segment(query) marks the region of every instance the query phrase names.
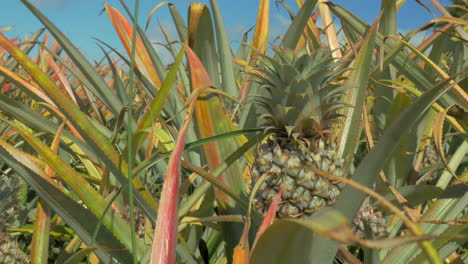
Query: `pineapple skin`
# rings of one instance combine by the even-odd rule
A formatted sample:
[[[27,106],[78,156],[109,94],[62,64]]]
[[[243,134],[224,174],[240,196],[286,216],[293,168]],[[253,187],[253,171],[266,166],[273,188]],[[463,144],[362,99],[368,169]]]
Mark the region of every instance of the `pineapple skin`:
[[[354,233],[361,238],[365,238],[364,232],[365,228],[364,227],[364,223],[367,223],[370,227],[375,238],[381,238],[387,236],[387,230],[386,232],[387,225],[386,221],[381,211],[379,211],[374,207],[370,205],[361,208],[354,220],[352,226]]]
[[[18,246],[15,241],[12,241],[7,235],[0,231],[0,264],[14,263],[18,264],[29,263],[26,256],[25,255]]]
[[[335,202],[341,191],[341,185],[319,176],[312,172],[311,168],[325,171],[333,174],[337,176],[344,176],[343,167],[343,160],[337,157],[335,144],[326,143],[322,138],[311,144],[304,144],[304,142],[291,141],[284,146],[277,141],[271,139],[259,146],[256,161],[252,169],[252,177],[254,184],[265,175],[265,179],[261,184],[255,196],[254,206],[262,214],[266,213],[274,198],[282,187],[283,189],[281,200],[277,210],[277,214],[279,218],[289,218],[287,217],[299,218],[313,214],[317,210],[323,207],[329,206]]]

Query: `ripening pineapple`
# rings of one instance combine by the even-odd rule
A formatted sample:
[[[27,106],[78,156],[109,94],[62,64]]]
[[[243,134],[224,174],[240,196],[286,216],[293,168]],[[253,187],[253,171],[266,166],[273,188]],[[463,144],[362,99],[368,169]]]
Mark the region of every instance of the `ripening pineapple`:
[[[264,130],[271,136],[259,146],[252,169],[252,185],[264,179],[256,193],[255,206],[261,213],[265,213],[278,191],[284,186],[281,202],[277,210],[278,217],[299,217],[311,214],[318,209],[330,205],[335,202],[341,190],[341,185],[315,174],[310,168],[322,170],[341,177],[347,176],[342,166],[343,160],[337,156],[337,146],[336,137],[332,132],[332,125],[338,123],[340,116],[337,111],[345,106],[339,101],[343,91],[342,86],[337,85],[334,81],[342,72],[333,71],[337,65],[333,60],[330,51],[323,49],[310,54],[304,50],[296,54],[291,50],[286,50],[279,48],[275,48],[276,58],[264,56],[260,58],[264,67],[255,74],[260,85],[269,91],[271,98],[259,100],[264,104],[269,114],[262,115]]]

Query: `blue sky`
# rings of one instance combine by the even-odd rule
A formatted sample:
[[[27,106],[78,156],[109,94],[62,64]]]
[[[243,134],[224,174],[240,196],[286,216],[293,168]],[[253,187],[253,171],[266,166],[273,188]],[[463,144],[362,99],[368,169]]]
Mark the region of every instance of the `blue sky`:
[[[106,2],[124,12],[118,0],[30,0],[63,31],[85,54],[94,58],[101,58],[101,53],[93,37],[98,38],[121,50],[121,46],[119,40],[111,25],[106,13],[99,14]],[[231,41],[239,40],[243,32],[255,24],[258,0],[218,0],[225,24]],[[15,27],[5,34],[10,38],[18,36],[22,37],[26,34],[31,34],[42,27],[37,20],[23,5],[19,0],[5,0],[0,11],[0,29],[10,26]],[[404,33],[421,26],[433,19],[432,15],[414,0],[407,0],[398,14],[398,29]],[[342,5],[369,23],[373,21],[380,9],[380,0],[333,0],[337,4]],[[171,18],[167,7],[163,7],[156,12],[148,32],[150,39],[156,41],[162,41],[162,36],[157,25],[158,20],[163,24],[172,36],[176,36],[175,31],[171,25]],[[283,33],[289,23],[289,19],[285,11],[277,8],[272,0],[271,9],[271,35],[278,35]],[[144,25],[150,10],[161,1],[149,0],[140,0],[140,24]],[[171,0],[182,15],[186,16],[190,0]],[[133,9],[134,0],[126,0],[127,5]],[[291,7],[295,7],[295,0],[285,0]],[[449,0],[439,0],[444,5],[450,4]],[[209,5],[209,0],[199,0],[199,2]],[[422,0],[427,6],[432,7],[428,0]],[[434,14],[439,15],[439,13],[433,9]]]

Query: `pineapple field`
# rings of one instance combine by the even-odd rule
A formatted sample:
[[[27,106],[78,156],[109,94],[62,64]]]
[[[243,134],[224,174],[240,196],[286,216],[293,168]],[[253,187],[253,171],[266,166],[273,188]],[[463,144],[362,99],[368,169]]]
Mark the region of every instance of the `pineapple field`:
[[[121,43],[115,45],[103,39],[94,39],[101,52],[100,59],[90,58],[69,38],[74,33],[58,27],[34,1],[19,0],[44,28],[25,37],[7,37],[10,27],[0,29],[0,263],[41,263],[264,264],[277,263],[342,264],[468,263],[468,93],[468,1],[415,1],[434,16],[422,26],[402,34],[397,27],[397,15],[408,3],[404,0],[380,0],[380,13],[369,23],[333,1],[318,0],[274,1],[267,0],[251,1],[251,7],[256,9],[256,24],[235,42],[231,41],[217,0],[190,3],[188,10],[180,10],[177,2],[156,1],[152,10],[142,9],[138,0],[130,5],[123,0],[103,4],[101,15],[108,19]],[[147,30],[161,12],[168,12],[177,33],[176,40],[161,26],[165,43],[153,43]],[[272,36],[271,18],[279,10],[288,14],[289,24],[280,37]]]

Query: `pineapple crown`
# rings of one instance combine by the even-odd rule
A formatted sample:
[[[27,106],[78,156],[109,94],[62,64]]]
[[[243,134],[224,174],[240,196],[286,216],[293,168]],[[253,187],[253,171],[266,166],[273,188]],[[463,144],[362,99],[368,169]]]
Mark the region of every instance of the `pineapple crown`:
[[[315,139],[330,135],[330,127],[339,120],[340,115],[336,112],[346,105],[340,102],[344,87],[333,82],[346,70],[335,71],[336,66],[341,62],[334,62],[331,52],[326,49],[318,49],[310,55],[306,50],[296,51],[279,47],[273,47],[275,54],[274,58],[262,54],[259,58],[261,67],[254,74],[258,83],[269,91],[271,98],[261,97],[258,101],[263,104],[268,113],[261,116],[264,121],[265,131],[283,138]]]

